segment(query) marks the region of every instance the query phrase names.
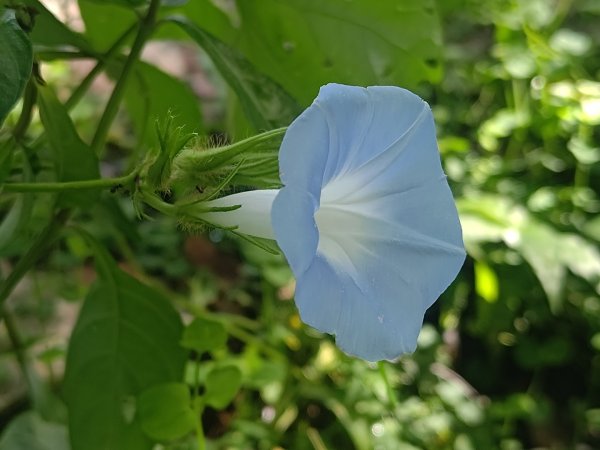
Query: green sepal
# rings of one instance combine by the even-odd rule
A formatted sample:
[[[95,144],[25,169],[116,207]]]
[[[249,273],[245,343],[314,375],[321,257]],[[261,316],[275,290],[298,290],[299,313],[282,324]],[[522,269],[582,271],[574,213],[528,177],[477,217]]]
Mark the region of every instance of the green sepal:
[[[156,122],[155,127],[156,133],[158,137],[158,147],[150,151],[143,164],[146,168],[142,176],[145,185],[154,190],[167,190],[172,168],[172,164],[173,160],[196,135],[193,133],[184,133],[182,126],[176,126],[173,122],[174,117],[170,113],[164,123]]]
[[[178,184],[185,190],[189,191],[193,190],[199,185],[207,189],[215,179],[222,179],[224,173],[235,169],[236,173],[234,178],[244,174],[249,167],[256,170],[257,164],[268,169],[269,176],[272,176],[271,172],[273,167],[277,167],[277,152],[286,129],[281,128],[265,132],[226,146],[209,149],[194,147],[185,148],[179,152],[173,161],[171,180],[171,184]]]

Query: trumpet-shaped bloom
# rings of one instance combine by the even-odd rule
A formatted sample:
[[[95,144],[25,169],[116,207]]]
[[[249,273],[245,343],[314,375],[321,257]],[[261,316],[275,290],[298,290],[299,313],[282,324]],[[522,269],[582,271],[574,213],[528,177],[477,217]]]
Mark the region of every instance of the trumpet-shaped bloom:
[[[373,87],[365,88],[331,84],[323,87],[314,102],[288,127],[279,154],[280,174],[284,187],[279,190],[252,191],[233,195],[211,202],[216,206],[240,204],[241,208],[232,212],[207,214],[206,219],[225,226],[237,225],[240,232],[260,237],[275,238],[286,257],[296,278],[295,300],[302,320],[321,331],[335,335],[338,346],[347,353],[372,361],[395,358],[404,353],[414,351],[425,311],[453,281],[464,261],[465,255],[460,224],[452,195],[441,166],[432,114],[428,105],[416,95],[397,87]]]

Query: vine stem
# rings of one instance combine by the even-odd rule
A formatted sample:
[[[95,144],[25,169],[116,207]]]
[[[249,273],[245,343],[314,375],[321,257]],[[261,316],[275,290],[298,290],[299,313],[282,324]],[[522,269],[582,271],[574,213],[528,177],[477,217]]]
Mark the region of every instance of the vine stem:
[[[36,102],[37,92],[35,85],[31,78],[30,78],[26,86],[23,98],[23,105],[21,114],[13,131],[13,136],[17,142],[21,141],[26,131],[30,124],[33,114],[33,108]]]
[[[29,373],[26,354],[25,355],[23,342],[17,326],[13,317],[6,307],[6,305],[2,305],[0,308],[0,313],[3,317],[5,326],[14,351],[24,377],[29,384]]]
[[[396,397],[387,375],[386,367],[385,366],[385,362],[379,360],[378,364],[378,368],[383,380],[385,385],[389,403],[392,411],[396,411],[398,405]]]
[[[104,112],[100,120],[95,134],[92,140],[91,147],[96,154],[100,153],[104,145],[111,125],[117,113],[127,82],[132,71],[150,34],[153,32],[156,22],[156,17],[160,4],[160,0],[151,0],[147,13],[140,23],[139,29],[123,68],[105,108]]]
[[[52,221],[47,225],[37,237],[27,252],[17,263],[12,271],[0,286],[0,308],[2,308],[6,300],[18,283],[37,260],[46,253],[47,249],[54,241],[58,233],[70,215],[69,210],[61,210],[56,215]]]
[[[47,182],[25,183],[6,183],[2,185],[0,191],[7,192],[23,193],[36,192],[59,192],[75,190],[90,189],[100,189],[116,187],[128,184],[133,181],[138,174],[138,170],[135,170],[124,176],[113,178],[106,178],[87,180],[64,182]]]
[[[197,355],[197,360],[195,361],[194,386],[192,401],[192,405],[196,415],[196,437],[198,446],[196,450],[206,450],[206,441],[202,421],[202,417],[204,406],[201,399],[198,395],[198,391],[200,386],[200,370],[201,366],[200,355]]]
[[[65,103],[65,107],[69,110],[73,108],[79,101],[95,79],[104,69],[107,64],[107,62],[114,58],[125,42],[137,27],[137,23],[135,23],[122,34],[100,58],[95,65],[85,77],[80,82],[76,89],[75,88]]]

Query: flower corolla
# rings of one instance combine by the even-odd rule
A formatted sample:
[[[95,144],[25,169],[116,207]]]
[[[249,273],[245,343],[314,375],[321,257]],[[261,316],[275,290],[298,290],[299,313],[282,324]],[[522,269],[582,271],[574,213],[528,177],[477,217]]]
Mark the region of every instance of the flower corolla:
[[[280,178],[284,186],[280,189],[242,192],[210,202],[211,206],[242,205],[236,211],[207,213],[205,219],[221,226],[237,226],[236,231],[258,237],[275,239],[283,252],[296,278],[295,300],[302,320],[318,330],[335,335],[337,345],[346,353],[371,361],[396,358],[402,354],[414,351],[425,312],[455,278],[464,261],[465,254],[460,223],[452,195],[440,162],[432,113],[427,103],[413,93],[399,87],[379,86],[364,88],[329,83],[321,89],[317,98],[287,129],[279,153]]]

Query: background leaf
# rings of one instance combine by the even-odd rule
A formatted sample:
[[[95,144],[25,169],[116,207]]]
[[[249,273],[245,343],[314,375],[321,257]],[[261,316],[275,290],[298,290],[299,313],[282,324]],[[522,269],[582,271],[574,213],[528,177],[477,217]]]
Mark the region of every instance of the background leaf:
[[[318,0],[250,0],[235,2],[228,16],[207,0],[187,3],[184,9],[188,16],[205,30],[240,50],[256,68],[280,84],[303,105],[309,105],[316,95],[319,87],[329,82],[334,82],[358,85],[397,85],[414,89],[421,81],[438,82],[441,78],[441,33],[434,0],[428,0],[416,3],[409,0],[380,0],[376,2],[369,0],[332,0],[325,2]]]
[[[461,199],[457,201],[467,245],[472,245],[478,242],[497,242],[503,240],[507,246],[518,251],[531,267],[545,292],[552,311],[556,313],[562,308],[565,298],[564,288],[568,270],[589,282],[596,292],[600,292],[600,253],[594,244],[575,234],[562,232],[552,226],[538,220],[523,207],[512,202],[509,198],[495,195],[482,195],[469,199]],[[476,287],[480,295],[490,302],[498,295],[498,284],[494,272],[488,272],[489,267],[484,268],[485,264],[479,263],[476,266]],[[477,258],[483,258],[482,250],[474,246],[468,250]],[[487,288],[483,289],[483,282],[484,278]]]
[[[300,114],[301,109],[294,99],[280,86],[266,76],[258,72],[248,60],[239,52],[198,27],[190,21],[184,18],[170,18],[171,22],[179,26],[202,48],[206,51],[223,77],[236,94],[247,118],[257,131],[265,131],[270,129],[288,125]]]
[[[30,76],[33,61],[32,48],[29,38],[26,33],[20,26],[16,19],[14,10],[6,9],[0,6],[0,58],[0,110],[0,128],[6,116],[20,97],[23,90]]]
[[[205,390],[204,399],[205,403],[216,409],[223,409],[232,401],[241,386],[242,373],[236,366],[223,366],[215,368],[209,372],[205,381]]]
[[[138,20],[134,10],[112,2],[98,2],[87,0],[79,0],[79,6],[82,18],[85,24],[85,35],[91,44],[97,51],[104,52],[109,49],[116,40],[120,36]]]
[[[179,316],[166,299],[156,291],[144,285],[118,268],[103,249],[96,248],[96,256],[99,278],[88,294],[70,341],[64,385],[64,392],[69,410],[71,441],[74,448],[127,450],[148,449],[152,447],[151,442],[143,435],[136,412],[135,398],[144,390],[156,384],[181,380],[186,353],[178,344],[182,329]]]
[[[0,442],[0,450],[70,450],[66,425],[61,424],[46,422],[36,412],[26,412],[13,419],[3,433]]]
[[[202,115],[200,109],[200,100],[188,85],[150,64],[139,62],[135,67],[131,83],[127,86],[124,99],[126,109],[130,116],[138,139],[138,145],[156,145],[158,139],[155,128],[156,120],[161,121],[168,115],[172,115],[172,127],[183,127],[183,133],[202,132]],[[110,73],[117,73],[115,64]]]
[[[196,318],[184,329],[181,345],[186,348],[196,351],[200,353],[217,349],[225,345],[227,338],[227,334],[223,325],[219,322],[214,321],[201,318]]]

